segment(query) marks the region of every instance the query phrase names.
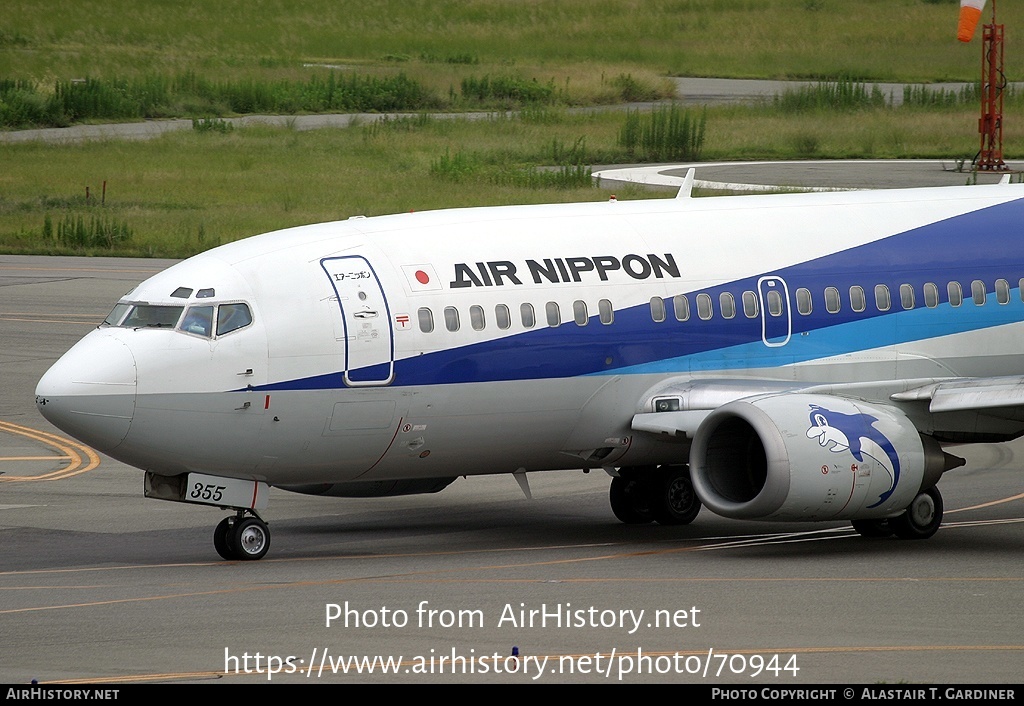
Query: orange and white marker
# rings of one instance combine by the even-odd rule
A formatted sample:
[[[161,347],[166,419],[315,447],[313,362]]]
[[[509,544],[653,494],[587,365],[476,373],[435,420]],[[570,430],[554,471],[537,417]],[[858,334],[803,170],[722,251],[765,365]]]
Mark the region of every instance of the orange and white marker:
[[[958,28],[958,40],[962,42],[970,42],[973,37],[976,28],[987,0],[961,0],[961,4]]]

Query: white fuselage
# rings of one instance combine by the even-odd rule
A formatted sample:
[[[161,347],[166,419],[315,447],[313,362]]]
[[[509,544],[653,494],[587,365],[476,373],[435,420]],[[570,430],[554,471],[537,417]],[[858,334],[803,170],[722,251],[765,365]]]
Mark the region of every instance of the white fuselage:
[[[925,380],[1021,374],[1024,256],[1021,234],[986,231],[989,213],[1020,224],[1022,187],[1009,186],[466,209],[386,216],[295,228],[225,245],[176,265],[143,283],[122,300],[125,312],[138,305],[181,308],[168,326],[129,325],[119,318],[85,336],[38,384],[40,408],[56,425],[126,463],[164,475],[197,472],[290,485],[425,478],[566,468],[635,466],[686,461],[686,438],[636,432],[634,416],[657,411],[658,390],[678,390],[683,410],[701,406],[685,390],[694,381],[744,381],[795,387],[863,385],[865,399],[889,397]],[[244,304],[252,321],[223,333],[182,325],[192,308],[208,307],[224,320]],[[923,432],[960,429],[967,417],[960,413],[932,418],[912,408],[906,411]],[[1005,415],[989,421],[994,434],[1017,435],[1021,423]],[[956,304],[955,282],[965,302]],[[731,399],[725,383],[720,402]]]

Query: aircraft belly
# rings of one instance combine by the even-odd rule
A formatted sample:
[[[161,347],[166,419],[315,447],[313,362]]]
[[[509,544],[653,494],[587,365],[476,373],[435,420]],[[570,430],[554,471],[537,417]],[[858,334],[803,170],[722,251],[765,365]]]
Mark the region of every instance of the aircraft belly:
[[[597,409],[589,399],[608,382],[606,378],[594,377],[553,380],[403,388],[393,387],[277,392],[271,393],[260,434],[260,474],[280,484],[465,475],[593,466],[566,454],[568,438],[599,447],[612,432],[620,435],[627,431],[635,402],[648,382],[645,376],[634,376],[619,384],[629,390],[606,398],[610,408],[588,418],[586,433],[581,436],[581,408]]]
[[[589,377],[413,388],[408,415],[384,458],[366,477],[380,478],[435,477],[447,475],[472,475],[511,472],[521,469],[538,470],[581,468],[592,465],[566,454],[567,443],[570,438],[597,445],[614,432],[621,435],[624,425],[618,418],[625,419],[626,428],[644,383],[639,380],[648,376],[631,376],[639,379],[628,385],[635,395],[608,396],[609,410],[588,417],[592,426],[585,435],[578,431],[583,413],[594,393],[607,385],[608,378]]]
[[[301,483],[340,482],[354,479],[378,462],[393,441],[407,405],[403,391],[393,388],[355,389],[339,389],[275,391],[261,395],[260,419],[258,475],[278,484]]]

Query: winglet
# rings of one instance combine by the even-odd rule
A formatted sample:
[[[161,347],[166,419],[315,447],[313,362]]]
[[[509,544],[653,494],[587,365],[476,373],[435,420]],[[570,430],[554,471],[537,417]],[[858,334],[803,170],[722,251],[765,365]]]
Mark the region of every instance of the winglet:
[[[675,198],[690,198],[695,178],[695,168],[691,167],[687,172]]]

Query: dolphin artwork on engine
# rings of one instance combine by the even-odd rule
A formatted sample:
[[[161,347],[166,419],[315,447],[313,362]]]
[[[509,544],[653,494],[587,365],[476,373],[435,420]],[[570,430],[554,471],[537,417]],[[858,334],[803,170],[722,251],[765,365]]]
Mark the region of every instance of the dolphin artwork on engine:
[[[900,479],[900,460],[896,450],[888,438],[872,425],[880,420],[865,413],[847,414],[835,412],[812,403],[810,415],[811,426],[806,433],[808,439],[817,437],[819,445],[826,447],[832,443],[831,450],[836,453],[847,451],[859,462],[863,462],[865,453],[889,472],[891,479],[891,487],[880,495],[878,501],[868,508],[874,508],[881,504],[892,495]],[[865,450],[865,441],[875,444],[883,453],[871,453]],[[884,455],[888,462],[879,457]]]

